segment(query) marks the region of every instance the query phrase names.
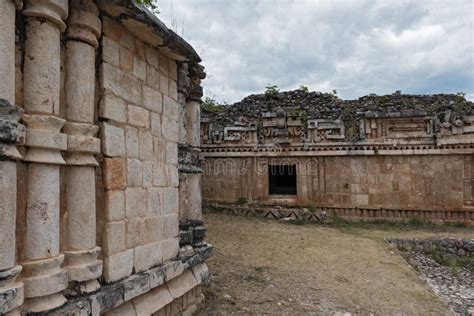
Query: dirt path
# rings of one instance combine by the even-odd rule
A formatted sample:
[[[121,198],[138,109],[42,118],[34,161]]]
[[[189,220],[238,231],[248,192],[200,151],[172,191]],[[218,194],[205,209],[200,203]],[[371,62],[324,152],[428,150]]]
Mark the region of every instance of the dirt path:
[[[205,220],[209,231],[208,241],[215,246],[215,254],[208,263],[212,274],[210,283],[205,290],[207,302],[205,309],[198,315],[224,315],[235,314],[270,315],[316,315],[347,311],[358,314],[397,315],[449,315],[446,305],[425,286],[412,268],[407,265],[399,255],[384,242],[383,237],[429,237],[433,235],[474,238],[473,229],[437,228],[435,232],[425,230],[405,231],[398,229],[378,230],[353,227],[333,228],[317,225],[292,225],[270,220],[207,213]]]

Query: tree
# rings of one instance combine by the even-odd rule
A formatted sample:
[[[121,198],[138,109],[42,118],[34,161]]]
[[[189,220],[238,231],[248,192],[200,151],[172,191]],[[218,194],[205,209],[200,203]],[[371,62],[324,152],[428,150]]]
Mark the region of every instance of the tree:
[[[138,4],[142,4],[153,11],[153,12],[157,12],[157,7],[154,0],[136,0],[134,1]]]

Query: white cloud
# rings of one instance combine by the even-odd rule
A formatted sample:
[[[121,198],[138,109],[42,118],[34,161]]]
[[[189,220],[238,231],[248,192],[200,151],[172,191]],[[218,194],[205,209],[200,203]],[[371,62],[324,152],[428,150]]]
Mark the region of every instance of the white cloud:
[[[263,91],[266,84],[276,84],[282,89],[292,89],[304,84],[313,90],[330,91],[336,89],[341,97],[354,98],[371,93],[390,93],[398,89],[408,93],[449,93],[463,91],[472,97],[474,92],[474,6],[471,0],[455,0],[451,1],[429,0],[243,0],[234,1],[214,0],[164,0],[159,3],[161,12],[160,17],[169,25],[177,25],[177,31],[194,46],[203,59],[208,76],[204,83],[205,93],[220,101],[235,102],[249,94]]]

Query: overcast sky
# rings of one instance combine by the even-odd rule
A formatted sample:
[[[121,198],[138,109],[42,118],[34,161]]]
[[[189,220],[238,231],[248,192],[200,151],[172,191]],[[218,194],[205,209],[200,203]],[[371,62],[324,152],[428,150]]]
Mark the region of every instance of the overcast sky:
[[[400,90],[406,93],[446,93],[466,92],[470,100],[474,99],[474,8],[472,0],[378,0],[168,0],[159,0],[158,4],[161,12],[159,16],[166,24],[193,45],[202,58],[208,76],[204,83],[205,94],[221,102],[233,103],[252,93],[263,92],[267,84],[276,85],[283,91],[306,85],[312,90],[327,92],[335,89],[340,97],[347,99],[356,98],[370,93],[385,94]]]

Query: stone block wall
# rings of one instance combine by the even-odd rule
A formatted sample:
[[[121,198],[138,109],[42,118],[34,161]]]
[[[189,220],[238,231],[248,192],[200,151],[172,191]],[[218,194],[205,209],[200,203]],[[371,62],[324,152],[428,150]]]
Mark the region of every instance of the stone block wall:
[[[135,1],[69,0],[18,1],[0,0],[0,71],[5,77],[0,86],[0,314],[17,315],[35,313],[58,315],[96,315],[108,313],[115,315],[175,315],[192,312],[202,299],[200,286],[208,274],[205,260],[212,254],[212,246],[204,242],[205,228],[202,221],[193,222],[200,214],[200,195],[191,195],[190,190],[199,190],[199,180],[180,190],[180,167],[178,147],[197,146],[181,136],[192,125],[192,135],[199,135],[199,123],[192,122],[201,97],[200,82],[205,76],[199,57],[191,46]],[[188,200],[188,195],[193,205],[192,219],[180,206],[180,200]],[[198,160],[195,153],[186,168],[199,177]]]
[[[251,203],[323,208],[336,211],[343,216],[356,217],[364,217],[411,218],[413,213],[425,211],[430,212],[426,219],[472,221],[474,214],[472,208],[473,202],[473,176],[472,172],[474,158],[470,155],[423,155],[393,156],[384,156],[274,157],[242,158],[207,158],[204,165],[203,194],[205,200],[214,202],[235,203],[241,198]],[[269,195],[268,165],[292,164],[296,165],[297,181],[297,195],[293,196]],[[414,216],[425,220],[425,215],[420,214]]]
[[[473,222],[474,217],[474,104],[461,94],[409,95],[398,91],[390,95],[379,96],[372,94],[352,100],[343,100],[332,94],[299,90],[251,95],[232,105],[205,109],[202,114],[201,131],[202,152],[205,159],[203,181],[203,199],[211,202],[268,204],[306,207],[341,216],[357,218],[423,219]],[[282,189],[274,191],[278,177],[269,178],[268,166],[283,166],[288,170],[295,168],[296,177],[281,174]]]
[[[102,164],[103,178],[103,212],[99,213],[99,223],[102,233],[101,239],[105,257],[104,266],[104,276],[106,281],[111,282],[119,280],[132,274],[132,271],[139,272],[177,256],[179,248],[178,231],[178,125],[177,63],[135,36],[123,26],[109,18],[105,18],[101,42],[104,53],[100,71],[102,91],[101,99],[99,103],[99,119],[101,123],[101,139],[103,158]]]

